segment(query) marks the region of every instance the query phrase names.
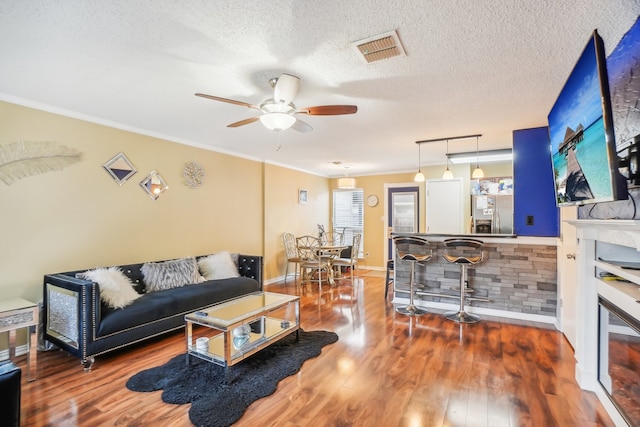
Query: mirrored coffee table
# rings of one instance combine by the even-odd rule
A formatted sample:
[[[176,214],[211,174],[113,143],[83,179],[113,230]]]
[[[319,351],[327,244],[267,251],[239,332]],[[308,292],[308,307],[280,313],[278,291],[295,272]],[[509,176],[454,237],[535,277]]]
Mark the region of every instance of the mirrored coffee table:
[[[228,368],[295,331],[298,339],[300,321],[299,296],[266,292],[257,292],[223,302],[185,316],[186,326],[187,364],[191,362],[190,356],[194,356],[225,367],[227,383],[229,379],[229,369]]]

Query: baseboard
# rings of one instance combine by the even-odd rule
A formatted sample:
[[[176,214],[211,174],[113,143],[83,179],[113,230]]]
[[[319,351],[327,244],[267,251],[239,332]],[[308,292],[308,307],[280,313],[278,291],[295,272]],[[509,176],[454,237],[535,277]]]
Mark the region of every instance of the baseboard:
[[[470,313],[495,317],[500,318],[505,318],[552,325],[558,330],[558,324],[555,316],[547,316],[534,314],[515,312],[479,307],[468,306],[464,309]],[[439,311],[450,311],[459,309],[459,304],[451,304],[438,302],[418,300],[414,300],[414,304],[420,307],[436,309]],[[405,305],[409,303],[409,298],[399,298],[396,296],[392,302],[399,305]]]
[[[603,406],[605,410],[609,415],[614,423],[618,427],[626,427],[629,425],[613,403],[603,388],[598,384],[594,392]]]
[[[281,276],[280,276],[267,280],[264,281],[264,285],[268,285],[281,282],[284,282],[284,275],[283,275]]]
[[[284,282],[285,275],[281,275],[264,281],[264,285],[268,285],[276,283]],[[359,270],[369,270],[382,271],[386,271],[386,267],[372,266],[368,266],[358,265],[357,268]],[[288,275],[290,277],[294,274],[292,273]]]
[[[25,343],[24,345],[20,345],[15,347],[15,355],[17,356],[24,355],[28,353],[28,347]],[[9,350],[10,349],[0,350],[0,361],[8,360],[10,355]]]

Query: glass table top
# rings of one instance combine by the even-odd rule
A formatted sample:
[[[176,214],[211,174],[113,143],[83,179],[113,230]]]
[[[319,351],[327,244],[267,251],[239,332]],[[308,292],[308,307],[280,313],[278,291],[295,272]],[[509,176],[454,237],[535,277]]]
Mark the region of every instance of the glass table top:
[[[202,310],[197,312],[186,315],[187,320],[219,326],[229,326],[255,314],[270,310],[270,309],[280,307],[294,301],[299,300],[299,296],[266,292],[255,292]],[[199,313],[206,313],[206,315],[199,315]]]

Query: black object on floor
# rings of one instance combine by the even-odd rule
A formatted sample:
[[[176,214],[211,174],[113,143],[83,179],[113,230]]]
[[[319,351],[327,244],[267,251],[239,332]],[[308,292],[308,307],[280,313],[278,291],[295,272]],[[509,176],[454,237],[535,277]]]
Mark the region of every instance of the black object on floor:
[[[165,403],[182,404],[191,403],[189,418],[194,425],[200,427],[228,426],[240,419],[248,406],[256,400],[274,393],[280,380],[298,372],[304,362],[319,355],[324,346],[339,341],[336,333],[325,331],[313,331],[307,332],[300,330],[299,341],[296,341],[295,334],[290,335],[255,354],[249,358],[231,367],[231,384],[225,385],[225,368],[197,358],[191,358],[191,367],[186,364],[186,353],[176,356],[164,365],[139,372],[127,380],[126,387],[132,391],[147,392],[163,390],[162,399]]]

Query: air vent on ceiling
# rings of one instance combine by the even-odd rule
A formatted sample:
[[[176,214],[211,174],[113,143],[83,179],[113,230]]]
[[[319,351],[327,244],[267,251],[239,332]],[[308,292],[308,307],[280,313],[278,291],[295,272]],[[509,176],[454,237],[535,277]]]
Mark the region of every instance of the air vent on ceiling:
[[[373,62],[398,56],[407,56],[400,41],[396,30],[374,36],[351,43],[356,50],[361,58],[367,63]]]

